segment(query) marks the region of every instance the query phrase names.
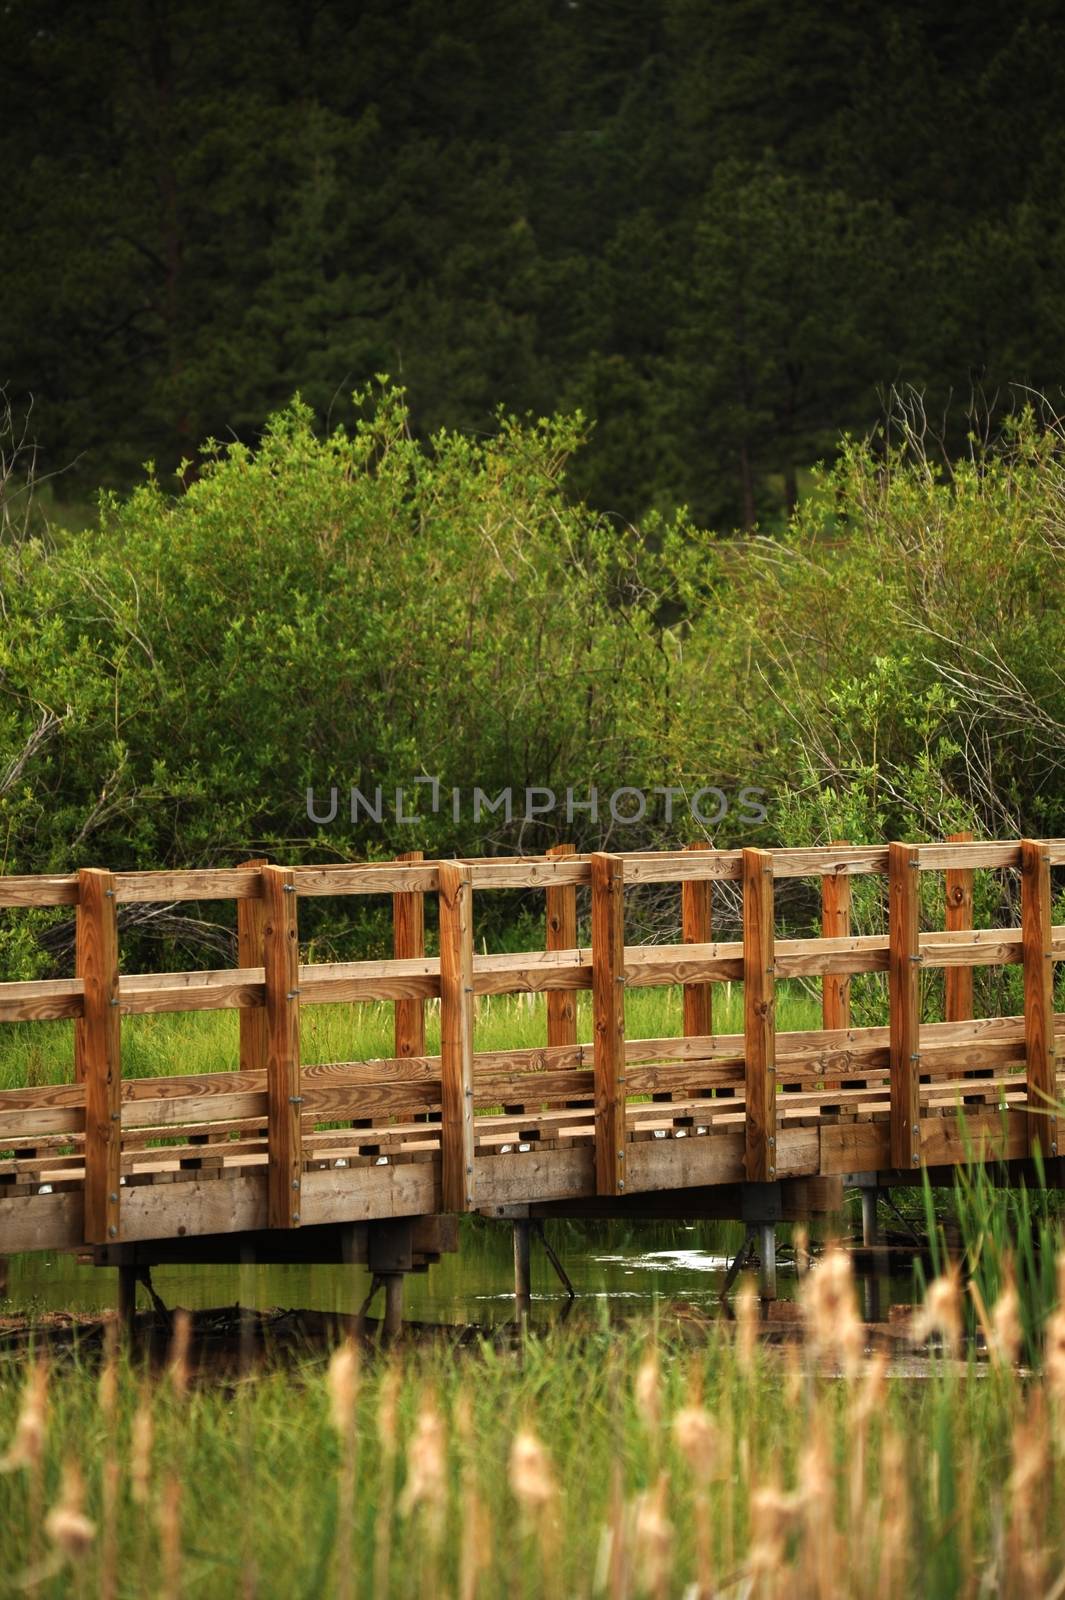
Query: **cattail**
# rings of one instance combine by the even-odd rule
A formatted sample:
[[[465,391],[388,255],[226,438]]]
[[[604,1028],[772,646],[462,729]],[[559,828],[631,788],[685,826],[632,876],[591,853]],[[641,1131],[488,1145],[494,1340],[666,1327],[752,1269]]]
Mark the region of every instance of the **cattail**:
[[[1015,1282],[1010,1272],[997,1299],[991,1315],[991,1353],[994,1360],[1011,1369],[1018,1361],[1023,1341],[1023,1329],[1020,1316],[1020,1304]]]
[[[357,1349],[353,1341],[348,1340],[334,1351],[328,1365],[327,1380],[330,1402],[330,1421],[340,1438],[346,1438],[352,1429],[357,1398],[359,1377],[359,1365]]]
[[[1012,1444],[1013,1463],[1009,1480],[1010,1514],[1006,1552],[1010,1591],[1018,1597],[1044,1593],[1046,1588],[1048,1553],[1041,1534],[1046,1502],[1046,1485],[1050,1462],[1046,1411],[1040,1391],[1036,1391],[1027,1415],[1016,1422]]]
[[[652,1346],[642,1360],[636,1374],[634,1385],[634,1397],[637,1410],[647,1429],[653,1433],[657,1430],[661,1420],[662,1405],[660,1371],[657,1350]]]
[[[1045,1332],[1045,1353],[1044,1357],[1046,1380],[1052,1397],[1060,1406],[1065,1406],[1065,1308],[1059,1307],[1048,1319]]]
[[[735,1316],[737,1327],[737,1357],[742,1370],[749,1375],[753,1366],[758,1332],[758,1298],[754,1285],[750,1279],[745,1279],[740,1286],[735,1299]]]
[[[400,1382],[400,1371],[392,1364],[385,1373],[380,1384],[377,1418],[377,1431],[380,1444],[380,1482],[377,1499],[376,1516],[373,1594],[386,1596],[389,1592],[393,1509],[395,1494],[395,1461],[397,1450],[397,1407]]]
[[[141,1391],[141,1397],[132,1420],[130,1454],[130,1492],[134,1503],[142,1506],[147,1505],[150,1499],[151,1488],[154,1427],[150,1396],[146,1388]]]
[[[462,1498],[461,1505],[458,1600],[475,1600],[481,1574],[489,1567],[491,1559],[491,1520],[486,1506],[478,1491],[475,1468],[476,1442],[472,1408],[467,1391],[463,1390],[457,1396],[454,1413],[456,1430],[461,1444],[462,1466],[461,1478]],[[378,1594],[388,1592],[378,1588],[374,1592]]]
[[[174,1313],[169,1365],[169,1377],[175,1396],[179,1399],[183,1399],[187,1392],[189,1379],[189,1353],[191,1334],[191,1318],[187,1310],[179,1309]]]
[[[963,1329],[961,1297],[957,1266],[937,1278],[928,1286],[923,1307],[911,1320],[910,1337],[913,1344],[922,1344],[935,1333],[940,1336],[949,1354],[955,1355],[960,1347]]]
[[[75,1461],[66,1461],[63,1470],[61,1494],[57,1503],[47,1514],[44,1525],[46,1534],[57,1555],[63,1562],[75,1564],[85,1559],[92,1547],[95,1537],[95,1526],[84,1512],[85,1487],[81,1471]]]
[[[31,1369],[27,1379],[12,1441],[5,1455],[0,1460],[0,1471],[7,1472],[22,1469],[37,1471],[42,1463],[46,1432],[48,1373],[47,1364],[38,1358]]]
[[[749,1501],[749,1519],[751,1538],[747,1567],[752,1583],[753,1593],[765,1595],[783,1591],[777,1587],[783,1576],[786,1539],[801,1509],[801,1497],[796,1493],[786,1493],[774,1482],[752,1488]]]
[[[446,1445],[444,1421],[432,1396],[427,1394],[420,1410],[408,1448],[407,1461],[407,1479],[400,1502],[400,1514],[408,1515],[420,1506],[425,1506],[431,1525],[436,1528],[441,1527],[447,1496]]]
[[[98,1388],[98,1401],[102,1417],[109,1426],[115,1417],[117,1398],[117,1325],[113,1320],[106,1324],[104,1332],[104,1360],[101,1370]]]
[[[674,1530],[667,1513],[668,1479],[666,1473],[661,1473],[653,1490],[640,1496],[637,1503],[634,1525],[634,1543],[645,1589],[659,1600],[663,1600],[668,1593],[674,1543]]]
[[[864,1348],[864,1332],[857,1308],[851,1257],[836,1245],[827,1250],[817,1266],[809,1272],[803,1284],[802,1303],[811,1350],[839,1360],[846,1377],[853,1377],[859,1369]]]
[[[698,1481],[705,1483],[713,1478],[718,1459],[718,1430],[711,1416],[702,1406],[688,1405],[677,1413],[673,1422],[674,1438],[693,1475]]]
[[[906,1589],[905,1577],[909,1551],[909,1477],[902,1441],[894,1429],[888,1428],[884,1435],[881,1460],[881,1534],[877,1575],[878,1585],[876,1592],[878,1600],[893,1600]]]
[[[557,1488],[546,1449],[530,1429],[520,1429],[512,1443],[509,1461],[509,1480],[515,1499],[526,1508],[537,1511],[553,1503],[557,1493]]]
[[[800,1224],[793,1227],[792,1234],[796,1273],[801,1280],[809,1270],[810,1264],[809,1237],[805,1226]]]
[[[180,1479],[170,1471],[164,1479],[158,1512],[158,1521],[162,1570],[161,1593],[165,1600],[179,1600],[181,1585],[181,1506],[182,1492]]]

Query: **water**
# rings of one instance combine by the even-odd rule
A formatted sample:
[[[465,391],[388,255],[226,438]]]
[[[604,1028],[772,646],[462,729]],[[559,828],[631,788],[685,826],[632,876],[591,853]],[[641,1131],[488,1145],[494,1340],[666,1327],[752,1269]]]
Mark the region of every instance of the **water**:
[[[573,1315],[642,1315],[667,1304],[710,1316],[717,1307],[728,1265],[744,1238],[741,1224],[710,1222],[689,1224],[606,1221],[592,1223],[548,1222],[547,1233],[577,1292]],[[353,1314],[359,1310],[370,1288],[370,1275],[364,1267],[320,1265],[278,1266],[162,1266],[153,1270],[153,1285],[167,1306],[198,1310],[239,1304],[261,1310],[280,1308]],[[461,1222],[460,1249],[427,1270],[407,1277],[405,1308],[408,1318],[424,1323],[493,1326],[514,1318],[512,1236],[510,1226],[469,1217]],[[79,1264],[72,1255],[39,1253],[11,1258],[6,1297],[0,1299],[0,1314],[17,1316],[66,1311],[86,1315],[114,1308],[117,1295],[117,1272]],[[570,1300],[537,1238],[532,1245],[533,1321],[548,1322],[561,1316]],[[785,1229],[781,1230],[778,1296],[792,1299],[797,1289]],[[912,1286],[891,1281],[889,1299],[910,1300]],[[148,1308],[143,1288],[138,1303]]]

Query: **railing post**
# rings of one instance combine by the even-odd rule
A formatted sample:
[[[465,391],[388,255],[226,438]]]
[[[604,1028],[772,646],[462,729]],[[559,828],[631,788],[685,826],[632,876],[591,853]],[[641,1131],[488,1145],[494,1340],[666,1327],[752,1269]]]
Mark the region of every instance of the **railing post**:
[[[412,959],[424,956],[424,894],[419,890],[412,890],[393,893],[393,948],[395,959]],[[394,1053],[397,1058],[411,1058],[425,1056],[425,1003],[422,998],[398,998],[394,1003]],[[399,863],[421,862],[425,858],[421,850],[402,853],[396,858]]]
[[[268,1227],[291,1228],[299,1225],[301,1209],[302,1159],[301,1080],[299,1042],[299,961],[297,895],[291,870],[268,864],[262,868],[263,946],[266,991],[266,1062],[268,1122]]]
[[[261,895],[254,899],[241,899],[237,901],[238,966],[242,968],[257,968],[264,965],[264,901]],[[241,1071],[264,1071],[267,1063],[267,1020],[266,1007],[242,1007],[239,1013],[239,1062]],[[256,857],[239,864],[246,869],[261,869],[267,865],[266,858]]]
[[[113,875],[105,870],[85,868],[78,872],[77,965],[84,991],[80,1036],[80,1066],[85,1082],[85,1148],[84,1235],[87,1243],[100,1244],[117,1241],[120,1233],[121,1116],[121,1058],[117,914]]]
[[[852,893],[850,876],[845,873],[823,874],[821,881],[822,915],[822,936],[828,938],[845,938],[851,934]],[[850,1000],[851,978],[850,974],[825,974],[822,980],[822,1025],[825,1030],[848,1030],[851,1025],[851,1009]],[[826,1090],[838,1089],[844,1085],[840,1079],[825,1080]],[[850,841],[833,840],[831,848],[845,847]]]
[[[444,862],[439,867],[440,1018],[441,1039],[441,1156],[442,1204],[444,1211],[461,1212],[471,1210],[474,1202],[473,963],[472,875],[469,866]]]
[[[911,1169],[920,1165],[919,1073],[920,1057],[920,1036],[919,855],[916,847],[893,842],[889,846],[889,975],[890,1103],[890,1140],[892,1165],[899,1169]]]
[[[1043,843],[1028,839],[1021,841],[1021,916],[1029,1151],[1039,1148],[1044,1156],[1057,1156],[1059,1145],[1059,1119],[1054,1109],[1057,1100],[1053,966],[1051,942],[1051,888],[1049,854]]]
[[[546,947],[548,951],[570,950],[577,946],[577,907],[576,884],[550,885],[546,891]],[[577,1042],[576,995],[570,990],[548,990],[547,995],[547,1041],[549,1046],[574,1046]],[[548,856],[555,859],[572,857],[576,852],[573,844],[558,844],[548,849]]]
[[[590,860],[591,888],[592,985],[595,1103],[595,1166],[597,1195],[616,1195],[625,1193],[625,1123],[626,1105],[625,1072],[623,859],[609,853],[593,853]]]
[[[712,941],[712,885],[709,879],[693,881],[683,881],[681,891],[681,904],[682,942],[690,944],[706,944]],[[685,1037],[701,1037],[712,1034],[712,985],[708,982],[694,982],[683,985],[683,1030]],[[701,851],[712,847],[704,841],[696,841],[685,846],[688,851]]]
[[[945,869],[945,930],[950,931],[971,930],[973,925],[974,873],[972,868],[955,867]],[[973,1018],[973,971],[971,967],[949,966],[944,971],[944,1019],[948,1022],[966,1021]],[[971,843],[973,838],[971,831],[953,833],[948,836],[948,843]]]
[[[767,851],[745,847],[742,853],[743,903],[745,1082],[745,1169],[748,1182],[775,1182],[777,1131],[775,1047],[775,981],[774,892],[772,854]]]

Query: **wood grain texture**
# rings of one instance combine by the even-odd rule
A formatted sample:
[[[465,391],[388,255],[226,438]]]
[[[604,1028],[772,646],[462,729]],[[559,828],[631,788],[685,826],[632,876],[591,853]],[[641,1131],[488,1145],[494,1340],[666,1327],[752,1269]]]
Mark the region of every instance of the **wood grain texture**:
[[[546,947],[549,952],[567,951],[577,946],[577,893],[575,885],[551,883],[546,890]],[[547,996],[547,1038],[549,1046],[560,1047],[575,1045],[577,1041],[577,1016],[575,993],[570,990],[549,990]],[[547,854],[554,860],[565,860],[575,856],[575,846],[563,843],[552,847]]]
[[[963,932],[971,929],[973,925],[974,872],[971,866],[953,865],[945,870],[945,927],[948,932]],[[973,1017],[973,975],[971,967],[960,966],[947,968],[944,977],[944,1019],[949,1022],[968,1020]],[[972,832],[961,832],[949,835],[948,843],[960,844],[972,842]]]
[[[683,943],[689,945],[704,945],[712,942],[712,882],[708,880],[690,880],[681,884],[681,933]],[[683,990],[683,1031],[687,1037],[712,1034],[712,990],[709,983],[685,983]],[[688,851],[702,851],[710,847],[699,841],[688,845]]]
[[[919,1096],[920,1040],[919,907],[920,902],[918,849],[914,846],[892,843],[889,847],[889,1016],[891,1095],[891,1154],[894,1167],[909,1169],[920,1164]]]
[[[263,934],[266,999],[266,1078],[269,1152],[268,1195],[268,1225],[272,1228],[292,1228],[300,1225],[302,1215],[301,1087],[299,1031],[299,962],[297,900],[291,869],[268,865],[262,868]]]
[[[1021,844],[1021,928],[1023,952],[1025,1036],[1029,1149],[1040,1148],[1044,1156],[1056,1156],[1060,1145],[1057,1106],[1055,1030],[1051,936],[1050,853],[1040,841],[1024,840]]]
[[[474,1106],[473,1033],[473,894],[470,868],[453,862],[439,864],[439,931],[440,947],[442,1159],[441,1178],[443,1207],[446,1211],[463,1212],[473,1208],[475,1193],[473,1113]]]
[[[237,906],[238,965],[243,969],[259,969],[264,964],[264,903],[261,894],[257,897],[239,900]],[[265,1005],[241,1007],[239,1019],[239,1062],[241,1071],[265,1070],[267,1057],[267,1023]],[[265,858],[257,857],[242,863],[240,870],[258,870],[268,864]]]
[[[393,893],[393,952],[396,959],[423,958],[425,953],[424,934],[424,894],[418,890],[404,890]],[[425,1056],[425,1005],[424,998],[398,998],[394,1004],[394,1049],[397,1058]],[[399,863],[421,862],[424,858],[422,851],[411,851],[396,857]]]
[[[84,1119],[85,1137],[84,1226],[86,1243],[105,1243],[120,1238],[121,1107],[122,1103],[117,916],[114,877],[109,871],[87,868],[78,872],[79,914],[77,949],[84,1000],[79,1059],[84,1076],[85,1108]]]
[[[850,878],[845,874],[832,873],[821,877],[822,912],[822,936],[827,939],[848,939],[851,934],[851,911],[852,899]],[[823,977],[822,998],[823,1025],[827,1029],[850,1028],[850,975],[828,973]]]
[[[745,1168],[748,1181],[769,1182],[777,1177],[776,1136],[777,1132],[774,919],[773,863],[769,852],[755,849],[743,850],[743,949],[745,1080]]]
[[[591,906],[593,1042],[595,1092],[595,1170],[596,1192],[601,1195],[624,1194],[626,1178],[625,1115],[626,1086],[624,986],[626,982],[623,896],[624,866],[620,856],[597,852],[591,856]]]

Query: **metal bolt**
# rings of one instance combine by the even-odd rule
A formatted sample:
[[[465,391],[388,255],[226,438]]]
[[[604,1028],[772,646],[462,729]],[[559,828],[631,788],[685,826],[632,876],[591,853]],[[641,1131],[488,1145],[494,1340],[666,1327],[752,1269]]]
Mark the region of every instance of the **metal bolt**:
[[[298,1095],[289,1097],[289,1102],[291,1105],[298,1106],[303,1104],[303,1097]]]
[[[117,1203],[118,1199],[118,1194],[112,1191],[109,1195],[109,1201],[112,1203]]]
[[[296,998],[300,995],[301,991],[299,988],[295,988],[286,992],[286,998],[289,1000]]]
[[[618,1183],[618,1187],[619,1191],[624,1189],[625,1185],[623,1179],[619,1179]]]
[[[912,955],[908,958],[911,964],[921,965],[923,961],[922,955],[917,955]]]
[[[910,1054],[910,1060],[913,1062],[917,1062],[922,1058],[919,1052]]]
[[[292,1179],[292,1189],[295,1191],[299,1191],[301,1186],[300,1178]]]
[[[105,896],[110,898],[114,898],[115,894],[115,890],[113,888],[109,888],[104,891]]]
[[[110,1112],[110,1120],[113,1122],[118,1122],[120,1119],[120,1112],[116,1111]]]
[[[919,1165],[919,1157],[918,1153],[914,1152],[911,1159],[913,1165]]]
[[[468,1164],[466,1168],[467,1175],[472,1175],[473,1171],[473,1168],[472,1164]]]
[[[285,893],[293,894],[297,893],[295,884],[286,884],[282,886]]]
[[[775,1136],[771,1135],[768,1138],[768,1145],[772,1147],[775,1146]]]
[[[292,1220],[294,1224],[298,1224],[301,1220],[299,1211],[295,1211],[292,1215]]]
[[[117,1233],[118,1231],[116,1225],[111,1225],[108,1229],[108,1233],[111,1238],[117,1237]]]

